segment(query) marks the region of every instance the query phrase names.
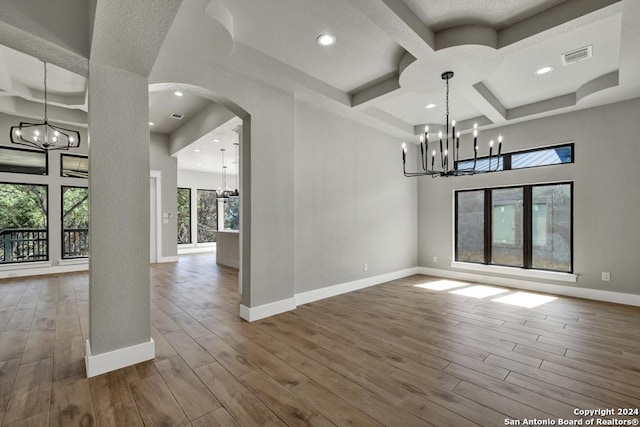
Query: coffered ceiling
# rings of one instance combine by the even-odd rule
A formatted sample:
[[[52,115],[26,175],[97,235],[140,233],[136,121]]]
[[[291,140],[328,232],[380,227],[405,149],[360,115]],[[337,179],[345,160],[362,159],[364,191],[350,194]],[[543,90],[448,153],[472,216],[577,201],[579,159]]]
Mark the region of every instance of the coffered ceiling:
[[[305,75],[325,84],[313,86],[312,91],[343,107],[405,133],[414,133],[425,124],[442,125],[444,121],[445,85],[440,76],[444,71],[454,71],[455,76],[451,81],[451,115],[468,129],[476,121],[485,126],[494,126],[640,97],[640,0],[634,0],[411,0],[273,0],[258,3],[252,0],[217,0],[226,7],[233,18],[232,36],[237,47],[247,46],[278,61],[292,81],[305,82]],[[591,46],[592,58],[563,66],[562,54]],[[315,39],[321,33],[332,33],[338,40],[333,47],[320,47]],[[542,66],[554,67],[552,72],[542,75],[534,74]],[[265,74],[260,79],[282,86],[282,82]],[[432,102],[436,108],[425,109]]]

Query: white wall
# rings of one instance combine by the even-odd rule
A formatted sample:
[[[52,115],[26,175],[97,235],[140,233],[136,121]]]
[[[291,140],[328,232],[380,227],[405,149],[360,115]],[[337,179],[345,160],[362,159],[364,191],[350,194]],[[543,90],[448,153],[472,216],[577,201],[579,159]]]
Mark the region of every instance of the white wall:
[[[299,293],[414,267],[417,262],[417,181],[403,177],[400,159],[401,141],[349,120],[301,102],[297,102],[295,121],[295,201],[294,205],[295,223],[295,290]],[[365,262],[369,270],[364,271]]]
[[[179,169],[177,172],[177,186],[183,188],[195,188],[211,190],[216,190],[221,187],[221,183],[222,175],[218,173],[213,173]]]
[[[637,137],[640,133],[640,98],[629,101],[527,122],[480,133],[483,144],[500,133],[504,136],[506,151],[510,151],[575,141],[575,163],[474,176],[443,179],[419,178],[419,265],[425,267],[452,270],[449,263],[453,256],[453,192],[459,189],[503,186],[545,182],[574,181],[574,273],[578,275],[578,281],[571,286],[627,293],[640,294],[640,282],[637,269],[640,232],[638,186],[640,182],[640,145]],[[601,282],[601,272],[611,272],[611,282]],[[471,142],[468,136],[461,138],[461,146],[468,146]],[[561,282],[545,281],[552,284],[568,284]],[[431,261],[435,255],[438,259],[437,264]]]
[[[162,257],[171,259],[177,255],[177,159],[169,155],[169,136],[152,133],[150,135],[150,169],[161,172],[161,209],[163,218],[169,222],[161,224],[161,239]],[[164,218],[166,213],[167,218]]]

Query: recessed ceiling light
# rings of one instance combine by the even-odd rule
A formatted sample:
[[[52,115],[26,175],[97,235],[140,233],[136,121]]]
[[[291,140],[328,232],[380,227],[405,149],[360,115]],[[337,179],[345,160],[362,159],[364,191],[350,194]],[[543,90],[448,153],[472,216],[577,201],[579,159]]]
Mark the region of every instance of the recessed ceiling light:
[[[202,166],[202,163],[197,163],[197,166],[200,167]]]
[[[153,122],[149,121],[149,126],[153,126],[156,124]]]
[[[197,148],[196,149],[195,147],[194,152],[199,153],[201,150]]]
[[[434,108],[438,105],[437,104],[431,103],[426,105],[425,104],[425,108],[430,109]]]
[[[174,94],[175,95],[179,97],[182,97],[184,94],[180,91],[175,91]]]
[[[213,142],[220,142],[220,139],[213,139]]]
[[[545,66],[538,68],[535,73],[537,75],[541,75],[549,73],[552,71],[553,71],[554,67],[550,66]]]
[[[320,46],[327,47],[334,45],[336,42],[336,38],[335,36],[331,34],[325,33],[326,34],[322,34],[317,37],[317,42]]]

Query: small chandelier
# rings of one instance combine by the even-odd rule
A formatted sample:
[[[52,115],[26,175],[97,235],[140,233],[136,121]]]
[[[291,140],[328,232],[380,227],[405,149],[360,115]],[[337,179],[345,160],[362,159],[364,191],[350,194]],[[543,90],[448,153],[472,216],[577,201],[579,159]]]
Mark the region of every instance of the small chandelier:
[[[44,152],[55,150],[66,150],[79,147],[80,143],[80,136],[79,132],[50,124],[48,120],[47,111],[48,107],[47,90],[47,63],[44,61],[44,121],[41,123],[34,123],[22,122],[17,126],[12,126],[10,130],[10,139],[12,143],[26,146],[37,149]]]
[[[420,137],[421,170],[417,172],[407,172],[406,167],[407,148],[403,142],[402,150],[403,172],[406,177],[429,176],[434,177],[442,177],[472,175],[482,173],[494,172],[500,169],[500,159],[502,144],[502,135],[498,138],[499,143],[495,167],[493,167],[493,149],[494,141],[490,140],[489,147],[488,167],[478,168],[478,148],[477,141],[478,131],[476,122],[473,131],[473,150],[474,154],[473,161],[469,160],[459,161],[460,144],[459,140],[460,132],[456,132],[456,120],[451,121],[452,131],[449,135],[450,124],[449,119],[449,81],[455,74],[451,71],[442,73],[441,78],[446,81],[446,130],[444,143],[442,131],[439,131],[439,157],[435,148],[429,157],[429,128],[425,125],[425,132]]]

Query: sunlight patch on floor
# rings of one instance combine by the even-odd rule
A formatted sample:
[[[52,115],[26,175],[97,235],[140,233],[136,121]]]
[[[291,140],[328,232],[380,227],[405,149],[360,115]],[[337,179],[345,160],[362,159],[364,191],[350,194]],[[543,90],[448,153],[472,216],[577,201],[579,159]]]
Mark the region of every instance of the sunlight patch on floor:
[[[439,280],[437,281],[429,282],[413,285],[416,287],[437,291],[441,291],[446,290],[457,288],[470,285],[467,283],[448,280]]]
[[[477,298],[483,298],[507,292],[510,292],[507,289],[488,286],[480,285],[479,285],[451,291],[448,292],[450,293]]]
[[[512,294],[493,299],[492,301],[513,305],[528,308],[534,308],[552,301],[556,300],[558,298],[552,296],[535,294],[526,292],[517,292]]]

